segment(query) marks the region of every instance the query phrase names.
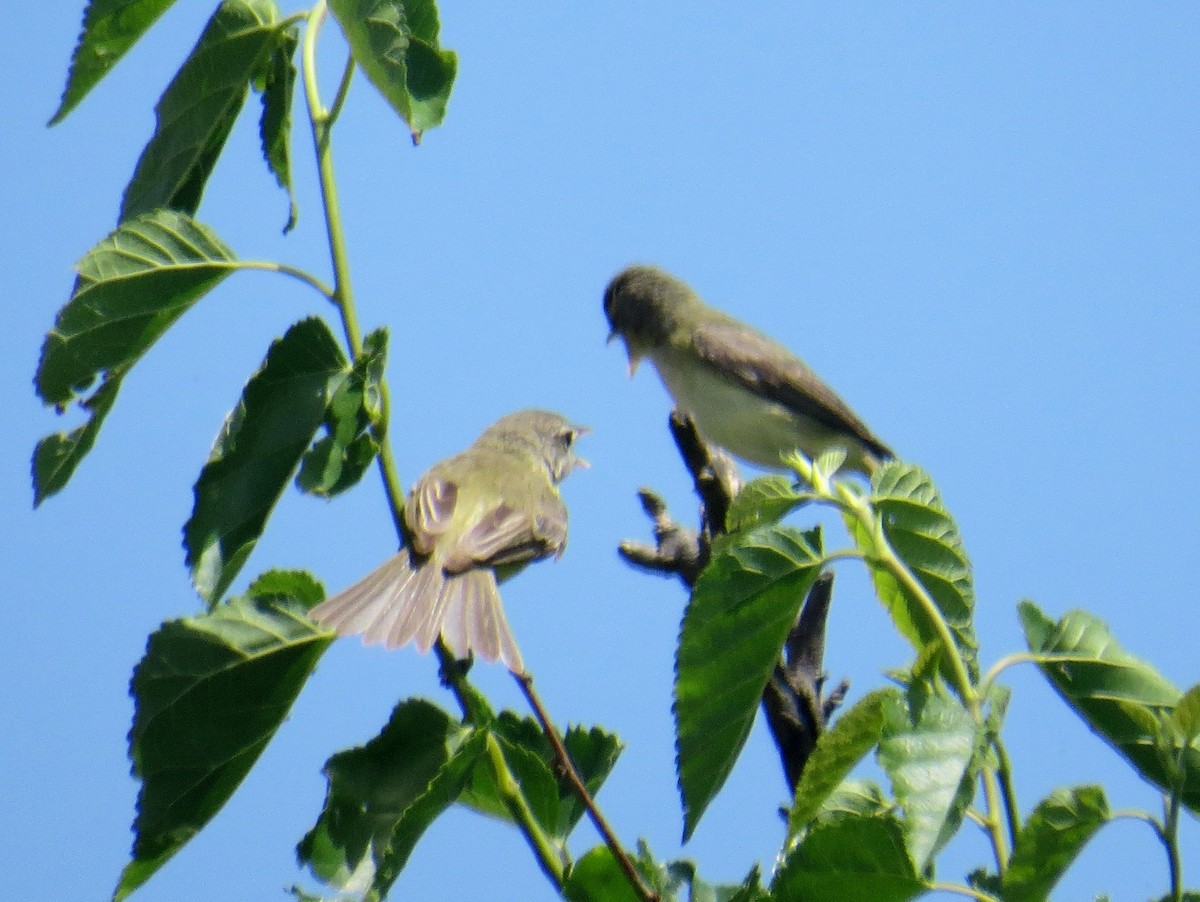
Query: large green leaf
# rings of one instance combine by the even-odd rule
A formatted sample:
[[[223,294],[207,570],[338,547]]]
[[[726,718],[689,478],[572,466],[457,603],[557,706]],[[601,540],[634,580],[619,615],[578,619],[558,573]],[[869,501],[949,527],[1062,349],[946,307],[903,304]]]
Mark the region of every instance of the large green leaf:
[[[327,407],[322,424],[325,434],[304,455],[296,483],[300,490],[326,497],[331,497],[357,484],[370,464],[375,459],[384,430],[381,395],[387,349],[387,330],[382,328],[367,336],[363,343],[363,351],[346,379],[342,382]]]
[[[942,617],[947,623],[972,676],[977,676],[977,644],[973,623],[974,595],[970,565],[954,522],[929,476],[921,468],[891,460],[879,468],[873,479],[870,501],[882,524],[884,538],[933,599]],[[900,631],[919,651],[939,643],[939,637],[934,625],[922,609],[885,566],[872,560],[872,537],[862,533],[862,524],[851,518],[846,519],[853,538],[868,557],[868,563],[878,594]]]
[[[882,737],[879,744],[878,761],[891,779],[894,797],[904,810],[905,842],[918,870],[923,872],[937,853],[956,832],[973,795],[975,772],[972,763],[980,747],[981,738],[972,715],[954,698],[941,691],[922,692],[918,686],[906,695],[894,694],[884,700]]]
[[[141,781],[132,860],[126,867],[114,895],[118,901],[142,884],[215,815],[242,781],[279,726],[333,635],[317,628],[305,614],[322,592],[306,574],[270,573],[244,595],[204,615],[167,622],[150,637],[145,656],[135,669],[131,687],[136,707],[129,743],[134,775]]]
[[[156,105],[157,128],[141,155],[124,195],[120,216],[123,221],[162,207],[195,213],[205,186],[246,97],[251,82],[269,72],[269,62],[288,32],[279,22],[280,14],[274,0],[224,0],[211,18],[196,45]]]
[[[806,532],[770,524],[744,534],[715,554],[695,585],[683,622],[677,653],[674,713],[677,727],[678,774],[685,815],[684,838],[690,836],[705,808],[726,780],[751,728],[761,696],[809,589],[821,569],[822,557],[819,529]]]
[[[1088,841],[1109,819],[1109,810],[1103,789],[1097,785],[1068,789],[1058,789],[1036,807],[1018,834],[1009,865],[1003,876],[1001,885],[1004,902],[1040,902],[1045,899]]]
[[[879,741],[883,724],[883,708],[886,701],[900,699],[899,689],[880,689],[868,694],[851,708],[840,715],[830,728],[821,734],[798,782],[789,819],[789,835],[794,835],[818,814],[825,802],[851,771]]]
[[[1167,792],[1179,790],[1182,803],[1195,813],[1200,814],[1200,740],[1194,738],[1178,751],[1182,781],[1173,778],[1156,745],[1163,719],[1171,717],[1183,694],[1148,664],[1124,651],[1104,622],[1083,610],[1070,611],[1057,624],[1030,602],[1021,602],[1019,612],[1031,653],[1046,657],[1038,662],[1040,669],[1063,698],[1099,736],[1126,758],[1144,778]]]
[[[902,826],[893,814],[881,813],[872,815],[840,815],[818,821],[787,854],[775,877],[772,887],[773,898],[790,902],[904,902],[921,894],[927,888],[917,874],[904,842]]]
[[[503,754],[541,826],[548,835],[565,841],[586,810],[567,780],[556,780],[559,767],[553,748],[538,723],[530,718],[521,718],[505,710],[488,726],[500,741]],[[573,725],[561,739],[575,768],[591,795],[595,797],[619,757],[623,745],[616,736],[597,727],[589,729]],[[487,768],[478,768],[461,798],[462,802],[484,813],[507,820],[510,814]]]
[[[416,143],[424,131],[441,123],[457,71],[457,57],[454,52],[440,49],[438,9],[434,0],[330,0],[329,6],[346,36],[355,60],[393,108],[407,123]]]
[[[283,230],[285,234],[295,226],[298,214],[292,178],[290,142],[292,120],[291,113],[297,69],[292,60],[298,41],[294,28],[281,32],[280,39],[271,54],[261,81],[262,109],[260,120],[260,136],[264,159],[279,185],[288,194],[289,214]]]
[[[174,0],[89,0],[84,16],[82,30],[74,51],[67,82],[59,107],[50,122],[51,126],[60,122],[111,69],[124,54],[174,2]]]
[[[46,336],[34,383],[42,400],[62,410],[78,399],[89,415],[89,422],[68,434],[58,433],[42,440],[34,455],[34,496],[38,503],[63,488],[90,448],[126,374],[151,346],[182,314],[236,268],[233,252],[208,229],[184,215],[169,211],[158,211],[123,224],[88,253],[78,264],[79,275],[70,300],[59,312],[53,329]],[[84,394],[99,377],[103,381],[89,397]]]
[[[361,892],[370,888],[381,898],[399,874],[421,835],[433,820],[460,796],[484,747],[485,733],[461,725],[433,703],[409,698],[397,705],[384,729],[366,745],[334,754],[323,769],[329,782],[324,807],[316,823],[297,847],[298,859],[323,881],[343,892]]]
[[[198,593],[212,605],[230,585],[256,543],[276,502],[283,492],[327,414],[328,406],[350,374],[350,367],[332,334],[321,319],[311,318],[297,323],[272,345],[261,368],[250,379],[237,406],[231,412],[196,483],[194,511],[184,528],[185,557]]]

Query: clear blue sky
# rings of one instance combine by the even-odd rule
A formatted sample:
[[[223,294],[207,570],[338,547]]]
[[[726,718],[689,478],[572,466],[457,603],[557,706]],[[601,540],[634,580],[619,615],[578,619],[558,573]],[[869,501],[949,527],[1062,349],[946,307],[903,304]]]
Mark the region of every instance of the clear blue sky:
[[[644,483],[662,490],[682,519],[695,505],[666,433],[667,397],[649,369],[628,382],[619,348],[605,347],[600,292],[613,272],[635,260],[659,263],[691,281],[707,299],[769,331],[809,361],[892,446],[933,473],[974,557],[984,664],[1022,647],[1014,604],[1029,596],[1054,616],[1081,605],[1106,619],[1122,642],[1184,688],[1200,679],[1195,571],[1200,551],[1200,428],[1200,7],[1190,3],[468,4],[445,0],[442,41],[461,55],[447,122],[415,149],[364,78],[356,81],[334,146],[362,323],[392,328],[393,439],[405,484],[500,414],[528,404],[556,408],[593,428],[581,447],[594,466],[564,485],[573,527],[567,555],[508,584],[505,599],[526,659],[556,720],[604,724],[629,744],[600,800],[628,843],[643,835],[661,857],[680,853],[670,705],[672,651],[685,595],[677,585],[626,570],[613,551],[619,539],[649,535],[633,493]],[[196,610],[179,542],[194,479],[224,416],[273,337],[320,308],[315,295],[292,281],[253,273],[232,278],[184,318],[131,375],[94,451],[65,493],[32,512],[27,463],[34,441],[61,424],[34,399],[30,382],[42,336],[71,289],[71,265],[114,224],[122,188],[153,125],[152,106],[209,15],[209,3],[179,3],[64,124],[48,131],[82,13],[80,3],[15,4],[6,14],[3,174],[6,325],[0,338],[0,385],[11,406],[0,434],[0,496],[7,619],[0,641],[0,760],[6,777],[0,820],[8,889],[22,898],[106,899],[128,854],[135,790],[126,756],[129,674],[158,623]],[[428,658],[366,649],[349,639],[331,648],[256,770],[214,822],[137,894],[144,901],[276,899],[297,878],[292,848],[321,808],[325,756],[373,736],[399,697],[423,694],[451,707]],[[301,224],[284,240],[285,200],[261,166],[252,118],[236,128],[199,213],[244,258],[276,258],[328,272],[306,131],[296,133]],[[1007,733],[1023,809],[1063,783],[1104,782],[1113,808],[1156,807],[1157,796],[1075,720],[1032,670],[1016,669]],[[463,810],[441,819],[421,842],[394,893],[395,898],[531,900],[553,896],[516,832]],[[242,578],[275,566],[304,566],[337,589],[372,568],[395,546],[376,478],[333,504],[287,495]],[[709,879],[735,880],[777,848],[786,786],[762,724],[686,850]],[[858,571],[840,571],[826,661],[833,678],[851,677],[855,698],[908,656]],[[1166,891],[1164,857],[1145,826],[1123,821],[1100,833],[1062,886],[1061,898],[1143,899]],[[987,859],[982,838],[968,827],[940,875],[953,880]],[[500,704],[521,705],[504,672],[480,667],[477,680]],[[1200,884],[1200,829],[1184,817],[1191,885]],[[344,58],[330,27],[323,56],[328,93]]]

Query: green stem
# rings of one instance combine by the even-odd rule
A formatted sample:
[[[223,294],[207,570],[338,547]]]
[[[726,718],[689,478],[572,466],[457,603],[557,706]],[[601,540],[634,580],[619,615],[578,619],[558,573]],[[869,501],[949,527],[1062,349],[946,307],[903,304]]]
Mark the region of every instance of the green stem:
[[[330,107],[326,119],[326,129],[327,133],[339,116],[344,104],[356,66],[353,55],[349,55],[333,102]]]
[[[1175,902],[1182,900],[1182,871],[1179,852],[1176,839],[1169,835],[1168,830],[1149,814],[1139,810],[1117,810],[1110,815],[1109,822],[1124,819],[1136,820],[1150,826],[1167,853],[1171,891],[1170,898]],[[1168,808],[1168,818],[1170,813]]]
[[[1172,902],[1183,902],[1182,862],[1178,844],[1178,828],[1180,809],[1180,791],[1175,791],[1164,797],[1165,817],[1162,834],[1167,851]]]
[[[338,199],[330,139],[334,115],[321,104],[317,82],[315,57],[317,36],[327,13],[326,0],[317,0],[309,14],[302,49],[302,64],[304,88],[318,166],[318,176],[334,275],[334,286],[331,298],[339,310],[347,343],[352,359],[358,360],[362,352],[362,340],[350,278],[350,269]],[[382,433],[377,460],[395,526],[403,541],[407,538],[403,515],[404,495],[390,444],[386,439],[390,415],[390,393],[385,379],[380,380],[380,397],[382,412]],[[339,101],[343,100],[353,69],[352,59],[348,64],[339,89]]]
[[[1017,834],[1020,822],[1019,807],[1017,801],[1011,761],[1006,748],[997,734],[992,741],[992,746],[997,755],[998,771],[998,778],[1003,796],[1004,808],[1009,830],[1008,834],[1011,848],[1015,848]]]
[[[238,269],[274,272],[290,276],[313,288],[327,300],[334,302],[334,290],[323,281],[305,271],[289,265],[270,261],[237,261],[233,266]]]
[[[558,851],[537,822],[520,788],[511,771],[495,736],[489,732],[486,738],[486,749],[493,777],[502,800],[512,816],[531,843],[541,868],[560,893],[564,884],[565,865]]]

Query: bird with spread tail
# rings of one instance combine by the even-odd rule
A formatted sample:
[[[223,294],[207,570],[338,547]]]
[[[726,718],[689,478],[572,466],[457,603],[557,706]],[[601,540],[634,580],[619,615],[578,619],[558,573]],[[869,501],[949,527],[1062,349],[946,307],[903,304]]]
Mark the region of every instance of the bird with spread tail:
[[[642,358],[651,361],[678,408],[692,417],[702,437],[747,462],[766,468],[783,469],[782,457],[797,449],[812,459],[832,448],[846,452],[845,467],[869,476],[879,462],[895,456],[889,447],[803,362],[775,340],[703,302],[688,285],[654,266],[634,265],[617,274],[605,289],[603,307],[610,326],[609,340],[620,338],[625,344],[631,377]]]
[[[311,609],[311,618],[342,635],[362,634],[364,642],[397,648],[414,641],[420,651],[426,652],[440,637],[458,658],[476,655],[489,662],[498,660],[515,673],[525,672],[521,656],[502,606],[497,583],[536,560],[563,553],[567,538],[567,512],[557,485],[575,469],[588,464],[572,452],[575,441],[585,430],[557,414],[539,410],[524,410],[505,416],[487,428],[469,448],[432,466],[413,486],[402,512],[411,543],[365,578]]]

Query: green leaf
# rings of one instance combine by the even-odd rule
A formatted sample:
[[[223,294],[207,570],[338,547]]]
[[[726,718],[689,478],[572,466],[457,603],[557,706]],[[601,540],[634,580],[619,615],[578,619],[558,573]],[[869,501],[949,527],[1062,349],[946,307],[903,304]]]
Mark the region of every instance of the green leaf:
[[[250,585],[245,593],[247,597],[259,600],[289,598],[302,605],[306,611],[312,608],[326,597],[325,587],[307,571],[297,570],[273,569],[258,576]]]
[[[349,374],[349,367],[334,337],[322,321],[314,317],[295,324],[272,345],[261,368],[250,379],[236,408],[231,412],[196,483],[193,514],[183,529],[186,558],[196,589],[209,604],[215,603],[229,586],[256,543],[271,512],[324,419],[328,407]]]
[[[678,774],[685,815],[684,839],[690,836],[705,808],[726,780],[749,733],[764,688],[780,656],[783,643],[823,562],[819,529],[806,532],[770,524],[739,536],[712,558],[696,583],[683,620],[676,661],[675,712],[677,731]]]
[[[883,707],[886,701],[899,699],[901,693],[894,689],[880,689],[867,695],[840,716],[819,738],[797,784],[794,800],[789,816],[788,833],[792,836],[815,817],[825,802],[851,771],[879,741],[883,724]]]
[[[104,418],[114,402],[122,379],[139,359],[178,318],[236,268],[232,252],[211,231],[186,216],[168,211],[160,211],[123,224],[94,248],[78,264],[79,275],[69,302],[61,309],[43,345],[35,381],[38,394],[46,402],[62,410],[77,400],[90,417],[89,422],[67,434],[52,435],[39,443],[34,460],[35,497],[39,502],[63,488],[85,454],[90,450]],[[83,394],[100,376],[103,382],[89,397]]]
[[[764,524],[777,522],[808,499],[798,493],[792,478],[779,474],[771,474],[748,482],[732,500],[726,519],[726,530],[731,533],[742,532]]]
[[[1018,609],[1029,647],[1034,654],[1045,657],[1037,665],[1066,702],[1082,717],[1089,727],[1124,757],[1147,780],[1168,793],[1180,786],[1167,770],[1157,750],[1155,741],[1163,717],[1168,717],[1182,699],[1182,693],[1148,664],[1124,651],[1104,622],[1083,610],[1070,611],[1057,624],[1030,602],[1022,602]],[[1195,739],[1179,750],[1182,769],[1181,802],[1195,813],[1200,814],[1200,746]]]
[[[873,477],[871,503],[881,520],[886,541],[930,595],[951,630],[972,677],[978,677],[977,644],[973,623],[974,595],[970,565],[954,522],[929,476],[921,468],[891,460],[881,466]],[[919,651],[940,643],[935,627],[921,608],[885,567],[872,561],[871,537],[861,533],[861,525],[848,518],[847,523],[853,538],[864,552],[879,596],[900,631]]]
[[[890,696],[883,702],[883,726],[878,755],[879,762],[891,779],[894,796],[905,812],[904,829],[908,850],[919,871],[924,871],[936,854],[956,832],[973,795],[975,771],[971,764],[982,743],[973,717],[956,699],[935,690],[925,694],[915,691]]]
[[[357,484],[377,454],[383,435],[381,392],[387,349],[387,330],[381,329],[370,334],[363,343],[363,351],[349,375],[341,384],[327,408],[322,424],[326,434],[305,453],[296,482],[299,490],[325,497],[331,497]]]
[[[39,441],[34,451],[32,471],[35,507],[47,498],[63,488],[84,456],[91,450],[103,422],[116,399],[123,374],[111,370],[99,389],[79,404],[90,416],[85,423],[68,433],[60,432],[49,435]]]
[[[866,816],[873,817],[897,812],[898,806],[886,796],[878,785],[868,780],[843,780],[823,801],[816,819],[826,822],[845,815]]]
[[[590,850],[577,860],[571,869],[562,889],[563,896],[571,902],[641,902],[641,898],[631,885],[628,878],[607,846],[601,845]]]
[[[1186,691],[1172,713],[1170,718],[1184,745],[1190,745],[1200,734],[1200,682]]]
[[[554,778],[559,768],[552,746],[536,721],[504,711],[490,724],[490,728],[499,739],[506,760],[526,794],[528,801],[542,828],[550,835],[561,840],[566,839],[585,812],[584,806],[568,783]],[[616,736],[597,727],[587,729],[573,725],[562,738],[570,758],[589,792],[594,798],[611,771],[622,749],[622,745]],[[495,785],[487,768],[478,768],[461,801],[482,812],[506,820],[511,820],[508,810]]]
[[[285,235],[295,227],[298,214],[291,169],[290,141],[292,120],[291,113],[297,69],[292,60],[299,40],[294,28],[280,32],[280,38],[269,58],[261,87],[262,113],[260,120],[260,135],[264,160],[280,187],[287,192],[290,213],[283,229]]]
[[[167,622],[150,637],[146,653],[135,669],[131,687],[136,707],[129,743],[134,776],[141,781],[132,860],[125,869],[113,898],[123,899],[147,879],[210,820],[234,792],[283,721],[292,704],[333,635],[320,630],[304,615],[309,605],[274,593],[267,597],[243,596],[204,615]]]
[[[49,124],[54,125],[61,121],[110,70],[124,54],[174,2],[174,0],[89,0],[83,20],[82,30],[74,50],[67,82],[60,104]]]
[[[1098,786],[1084,786],[1070,789],[1058,789],[1036,807],[1019,832],[1008,867],[1003,876],[1001,885],[1004,902],[1038,902],[1045,899],[1085,845],[1109,818],[1109,810],[1103,790]]]
[[[356,62],[393,108],[407,123],[416,143],[424,131],[441,123],[457,71],[457,57],[454,52],[440,49],[438,12],[435,0],[331,0],[329,6],[345,34]]]
[[[366,745],[334,754],[323,769],[328,781],[325,803],[317,822],[297,846],[298,859],[320,879],[339,890],[360,890],[369,885],[383,895],[398,875],[426,827],[459,797],[483,748],[484,733],[459,725],[450,715],[428,701],[411,699],[398,703],[384,729]]]
[[[905,846],[901,824],[892,813],[871,816],[844,815],[814,824],[799,844],[789,851],[773,882],[773,898],[795,902],[903,902],[925,892],[926,886],[918,876]]]
[[[124,221],[159,208],[170,208],[191,214],[197,210],[205,186],[246,97],[251,82],[266,70],[272,55],[288,33],[279,23],[280,12],[273,0],[224,0],[210,19],[193,50],[155,106],[157,128],[142,153],[123,198],[120,219]]]

